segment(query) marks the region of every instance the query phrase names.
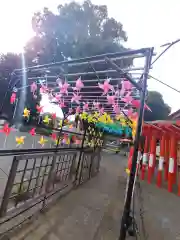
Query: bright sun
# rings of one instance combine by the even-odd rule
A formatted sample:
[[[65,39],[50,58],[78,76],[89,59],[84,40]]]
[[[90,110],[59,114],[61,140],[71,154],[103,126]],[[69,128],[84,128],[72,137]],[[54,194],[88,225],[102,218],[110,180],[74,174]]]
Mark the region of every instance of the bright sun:
[[[31,25],[31,20],[34,13],[35,12],[43,9],[45,6],[50,8],[54,12],[57,8],[58,4],[69,0],[30,0],[32,1],[24,0],[15,0],[17,1],[10,0],[0,1],[0,2],[0,35],[1,33],[0,40],[0,52],[6,53],[7,52],[22,52],[23,48],[26,43],[33,35],[33,31]]]
[[[0,3],[0,30],[1,34],[0,41],[0,52],[6,53],[7,52],[22,52],[24,46],[28,40],[30,38],[33,36],[33,32],[31,26],[31,18],[33,14],[34,11],[31,9],[28,10],[29,4],[22,0],[13,1],[11,0],[7,0]]]

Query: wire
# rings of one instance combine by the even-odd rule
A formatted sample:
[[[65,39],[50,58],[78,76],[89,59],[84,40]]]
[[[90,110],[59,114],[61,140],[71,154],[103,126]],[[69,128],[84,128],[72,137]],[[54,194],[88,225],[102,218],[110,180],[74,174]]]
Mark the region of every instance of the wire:
[[[180,90],[177,89],[167,84],[160,80],[155,77],[151,76],[153,75],[148,75],[149,77],[159,82],[164,85],[177,92],[180,93]]]
[[[172,46],[179,42],[180,42],[180,39],[178,39],[176,40],[171,43],[166,43],[160,46],[162,47],[167,46],[167,48],[162,51],[155,59],[151,64],[151,67],[158,59],[159,61],[159,58],[163,56]]]

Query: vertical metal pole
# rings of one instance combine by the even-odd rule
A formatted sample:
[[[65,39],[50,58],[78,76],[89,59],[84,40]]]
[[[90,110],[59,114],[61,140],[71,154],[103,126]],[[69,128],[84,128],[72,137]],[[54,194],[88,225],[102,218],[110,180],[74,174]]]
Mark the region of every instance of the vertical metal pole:
[[[129,179],[127,192],[126,197],[121,223],[120,233],[119,240],[125,240],[126,238],[127,228],[128,226],[127,225],[129,218],[131,205],[133,189],[134,185],[136,172],[136,168],[138,153],[138,148],[141,134],[143,117],[144,113],[144,107],[145,99],[146,95],[147,83],[148,74],[151,62],[153,52],[153,48],[147,50],[146,56],[146,60],[144,72],[143,77],[143,88],[141,92],[141,103],[139,111],[138,123],[137,125],[136,134],[134,142],[134,150],[132,160],[132,165],[130,174]]]
[[[81,170],[79,174],[79,170],[81,165],[81,161],[83,153],[84,144],[87,130],[85,129],[87,128],[85,128],[82,141],[81,146],[79,157],[79,158],[76,171],[75,183],[75,185],[78,179],[78,175],[80,174],[79,178],[79,182],[77,183],[80,183],[81,177]]]

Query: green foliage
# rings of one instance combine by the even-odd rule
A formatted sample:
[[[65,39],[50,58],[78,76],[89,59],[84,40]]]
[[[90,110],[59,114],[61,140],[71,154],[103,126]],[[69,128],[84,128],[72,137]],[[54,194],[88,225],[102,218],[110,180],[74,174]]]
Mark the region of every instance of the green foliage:
[[[146,104],[151,108],[152,112],[146,110],[145,113],[145,121],[163,120],[169,119],[168,118],[169,113],[170,115],[171,108],[164,102],[163,97],[159,92],[155,91],[149,91],[149,92]]]
[[[57,14],[52,13],[48,8],[44,8],[43,12],[35,13],[32,19],[32,27],[36,34],[34,38],[30,40],[26,47],[26,52],[31,54],[31,57],[38,58],[41,63],[61,60],[68,57],[75,58],[90,56],[107,52],[115,52],[124,49],[120,44],[121,41],[126,41],[127,37],[125,32],[121,23],[112,18],[108,18],[108,13],[107,6],[103,5],[95,5],[90,2],[92,1],[84,1],[84,3],[80,4],[76,2],[72,2],[64,5],[59,5]]]

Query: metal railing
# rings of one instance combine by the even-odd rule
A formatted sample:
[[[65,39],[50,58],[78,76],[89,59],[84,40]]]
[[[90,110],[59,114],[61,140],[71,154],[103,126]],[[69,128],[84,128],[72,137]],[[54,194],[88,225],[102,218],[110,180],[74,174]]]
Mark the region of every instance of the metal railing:
[[[35,214],[40,211],[41,211],[66,192],[70,190],[75,186],[77,186],[87,181],[99,171],[101,152],[97,149],[94,151],[90,149],[74,149],[70,150],[64,149],[60,149],[56,152],[34,153],[19,155],[15,155],[13,159],[8,177],[1,201],[0,206],[0,237],[6,233],[12,231],[18,226],[25,222]]]

